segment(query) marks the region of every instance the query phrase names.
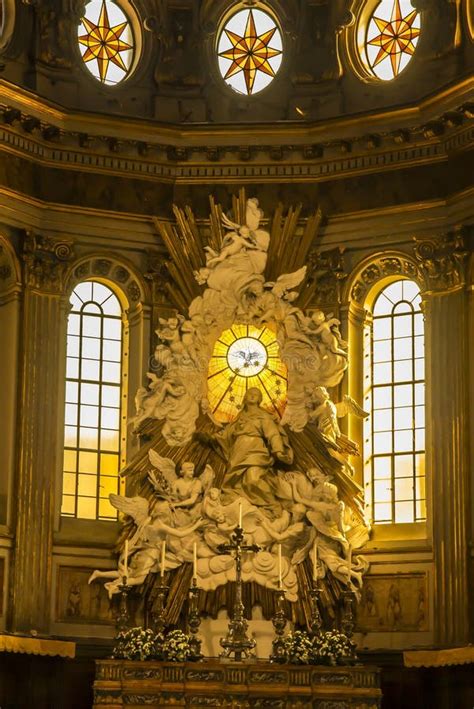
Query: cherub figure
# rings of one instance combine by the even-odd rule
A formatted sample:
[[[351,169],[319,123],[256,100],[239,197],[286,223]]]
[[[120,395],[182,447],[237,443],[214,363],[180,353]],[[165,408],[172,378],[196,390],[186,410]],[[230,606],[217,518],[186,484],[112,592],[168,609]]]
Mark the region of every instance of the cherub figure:
[[[316,310],[311,317],[307,329],[309,333],[318,336],[323,344],[331,353],[347,357],[347,344],[342,338],[339,328],[340,324],[340,320],[329,315],[327,320],[324,313],[320,310]]]
[[[332,401],[326,388],[312,385],[307,387],[305,391],[309,398],[308,402],[310,410],[309,416],[309,420],[315,423],[319,431],[328,439],[335,444],[341,436],[341,433],[338,422],[338,418],[342,418],[350,413],[361,418],[366,418],[369,414],[362,409],[353,398],[348,395],[344,396],[341,402],[335,403]]]
[[[291,517],[288,511],[284,510],[281,516],[272,521],[268,520],[263,514],[259,518],[259,523],[268,535],[270,539],[264,540],[259,539],[259,543],[264,546],[278,541],[282,546],[282,554],[290,558],[292,563],[296,565],[302,562],[305,558],[315,539],[316,535],[314,528],[309,526],[304,522],[307,510],[307,508],[304,504],[298,503],[292,506],[291,513]]]
[[[137,528],[129,541],[128,554],[131,559],[130,566],[125,558],[123,549],[119,559],[117,569],[108,571],[95,570],[88,579],[89,584],[98,579],[112,579],[105,584],[109,597],[119,592],[119,587],[128,567],[127,584],[131,586],[141,585],[149,573],[158,571],[158,566],[161,555],[161,543],[169,537],[181,539],[189,538],[197,529],[203,525],[203,520],[199,519],[192,524],[176,528],[163,521],[163,506],[158,504],[151,509],[148,500],[139,496],[130,498],[110,493],[109,498],[112,505],[120,511],[132,517]],[[176,554],[176,548],[167,559],[168,568],[178,566],[181,561]]]
[[[245,226],[241,226],[238,231],[231,231],[224,237],[220,254],[208,246],[204,247],[207,253],[206,260],[206,266],[211,269],[228,258],[237,254],[244,249],[254,249],[258,248],[256,241],[249,228]]]
[[[146,376],[150,381],[149,387],[140,387],[135,397],[136,415],[132,421],[136,429],[145,419],[155,416],[159,412],[159,408],[162,406],[167,395],[171,396],[175,399],[185,395],[186,389],[175,375],[169,372],[160,378],[152,372],[148,372]]]

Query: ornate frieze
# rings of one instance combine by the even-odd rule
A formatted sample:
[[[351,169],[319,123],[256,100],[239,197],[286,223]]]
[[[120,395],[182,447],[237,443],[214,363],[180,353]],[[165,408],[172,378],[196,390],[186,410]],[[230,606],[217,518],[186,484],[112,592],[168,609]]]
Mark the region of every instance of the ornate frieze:
[[[61,292],[64,278],[69,263],[74,256],[73,243],[72,239],[55,239],[51,237],[41,235],[28,231],[25,236],[23,247],[23,261],[25,272],[25,281],[28,286],[50,292]]]
[[[309,256],[307,290],[311,292],[311,299],[320,306],[333,305],[338,305],[341,301],[341,289],[344,281],[347,277],[344,267],[344,247],[337,247],[333,249],[325,251],[312,251]],[[305,302],[310,301],[305,294]]]
[[[428,290],[437,292],[456,289],[463,286],[465,281],[465,263],[468,252],[465,248],[462,231],[460,230],[439,238],[427,239],[415,239],[414,253],[419,265],[419,270],[425,281]]]
[[[373,284],[385,277],[397,275],[404,276],[408,278],[416,278],[418,274],[415,264],[407,258],[395,255],[389,256],[382,256],[368,264],[360,273],[352,287],[351,292],[351,300],[359,304],[363,304],[366,296]]]
[[[103,278],[107,278],[119,284],[126,294],[132,304],[136,304],[142,297],[142,291],[134,276],[131,272],[125,265],[118,263],[113,258],[91,258],[80,263],[73,269],[70,285],[74,285],[79,282],[92,276],[98,276]]]

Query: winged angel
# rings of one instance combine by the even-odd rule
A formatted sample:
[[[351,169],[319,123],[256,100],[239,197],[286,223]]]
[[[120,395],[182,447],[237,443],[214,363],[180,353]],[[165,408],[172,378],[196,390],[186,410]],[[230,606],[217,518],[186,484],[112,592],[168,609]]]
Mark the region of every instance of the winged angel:
[[[120,555],[117,569],[109,571],[94,570],[89,579],[89,584],[98,579],[111,579],[104,584],[110,596],[120,591],[119,587],[125,574],[129,586],[141,585],[149,573],[157,572],[161,555],[162,543],[166,540],[166,569],[178,568],[183,562],[192,561],[192,553],[194,541],[198,541],[197,530],[205,524],[200,515],[202,498],[211,488],[214,476],[211,466],[207,465],[200,478],[194,478],[194,464],[190,462],[183,462],[178,474],[173,460],[161,457],[156,451],[149,450],[149,460],[156,469],[149,472],[148,478],[154,489],[156,497],[150,502],[142,496],[127,497],[114,494],[109,495],[110,502],[118,510],[133,519],[136,528],[128,543],[128,557],[125,559],[125,549]]]

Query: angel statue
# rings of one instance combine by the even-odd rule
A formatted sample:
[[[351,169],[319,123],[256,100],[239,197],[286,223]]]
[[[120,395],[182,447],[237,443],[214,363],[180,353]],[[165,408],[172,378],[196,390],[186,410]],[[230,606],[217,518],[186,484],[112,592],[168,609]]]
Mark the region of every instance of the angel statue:
[[[154,489],[156,494],[169,503],[172,511],[178,508],[186,508],[179,517],[180,521],[190,520],[200,513],[197,504],[211,487],[214,479],[214,472],[211,466],[207,464],[200,477],[195,478],[195,464],[190,461],[183,462],[178,472],[173,460],[160,456],[155,450],[149,449],[149,460],[154,469],[148,473],[148,479]]]
[[[308,324],[307,333],[316,335],[320,340],[322,345],[321,349],[347,358],[347,343],[342,338],[340,331],[340,320],[334,317],[330,314],[327,318],[325,314],[320,310],[316,310],[312,315]]]
[[[338,422],[338,418],[342,418],[350,413],[361,418],[366,418],[369,414],[362,409],[353,398],[348,395],[344,395],[343,400],[337,403],[332,401],[326,388],[315,386],[311,386],[307,388],[307,392],[310,396],[310,404],[311,410],[309,414],[309,419],[316,424],[319,431],[329,440],[334,443],[342,437]]]
[[[153,506],[142,496],[126,497],[110,493],[109,498],[112,505],[117,509],[133,519],[136,525],[136,530],[129,541],[128,550],[128,555],[131,559],[130,564],[124,556],[124,550],[120,555],[117,569],[108,571],[96,570],[92,573],[88,581],[89,584],[98,579],[112,579],[104,584],[110,597],[120,591],[120,586],[128,566],[127,584],[131,586],[141,585],[149,573],[158,572],[161,553],[161,543],[166,540],[167,544],[166,564],[168,568],[175,568],[185,561],[192,561],[192,545],[195,539],[194,532],[203,525],[202,519],[197,519],[194,523],[177,528],[172,526],[168,510],[164,504],[159,502]]]

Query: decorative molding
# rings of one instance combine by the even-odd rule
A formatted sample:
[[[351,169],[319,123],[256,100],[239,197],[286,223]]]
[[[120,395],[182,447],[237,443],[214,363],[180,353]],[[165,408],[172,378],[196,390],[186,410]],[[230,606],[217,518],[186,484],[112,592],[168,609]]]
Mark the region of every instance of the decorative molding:
[[[313,301],[322,306],[333,306],[341,303],[342,287],[344,281],[348,275],[345,270],[344,259],[345,247],[336,247],[336,248],[324,251],[316,250],[312,251],[309,255],[308,262],[308,276],[305,285],[305,290],[302,294],[305,307]]]
[[[74,242],[70,239],[54,239],[48,236],[44,236],[31,231],[26,231],[24,240],[22,257],[25,271],[25,281],[28,287],[58,293],[62,291],[67,266],[74,256]]]
[[[77,265],[73,265],[72,269],[68,276],[66,290],[71,291],[78,282],[95,277],[105,278],[115,283],[127,297],[131,306],[136,306],[139,302],[144,300],[144,290],[141,284],[139,284],[137,275],[126,265],[112,256],[103,256],[99,257],[91,256],[80,261]]]
[[[380,256],[371,260],[362,270],[357,277],[350,290],[350,300],[362,306],[371,287],[378,281],[386,277],[399,275],[412,279],[416,279],[419,275],[416,265],[409,258],[396,255]]]
[[[419,265],[419,269],[424,278],[428,291],[437,292],[442,292],[459,289],[465,285],[465,273],[466,259],[469,252],[464,248],[464,237],[462,229],[439,238],[427,239],[415,238],[414,253]]]

